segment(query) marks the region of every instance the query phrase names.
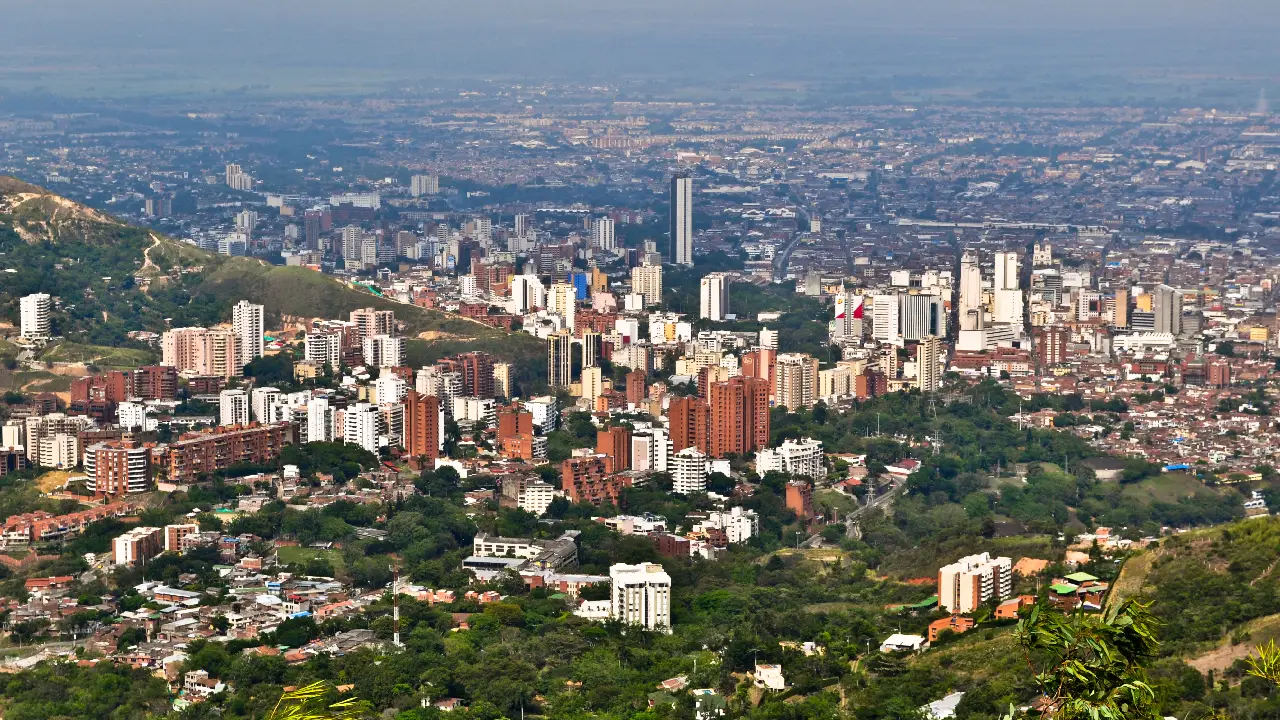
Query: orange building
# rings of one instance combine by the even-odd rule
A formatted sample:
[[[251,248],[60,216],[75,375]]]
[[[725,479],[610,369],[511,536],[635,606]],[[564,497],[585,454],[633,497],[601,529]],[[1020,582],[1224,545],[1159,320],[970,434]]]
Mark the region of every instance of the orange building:
[[[641,405],[645,400],[647,393],[647,375],[641,370],[634,370],[626,374],[626,398],[628,403],[632,405]]]
[[[709,426],[707,454],[714,458],[722,458],[730,454],[743,455],[768,446],[770,433],[769,392],[768,384],[764,379],[753,377],[736,377],[724,382],[712,383],[709,388]]]
[[[708,453],[709,408],[706,402],[690,397],[672,398],[668,410],[672,447],[671,452],[676,453],[688,447],[696,447],[700,452]]]
[[[606,459],[598,454],[592,456],[568,458],[562,465],[562,490],[572,503],[588,502],[598,506],[607,501],[617,505],[624,490],[631,486],[631,478],[620,475],[610,475],[607,469]]]
[[[620,472],[631,468],[631,433],[627,428],[620,426],[614,426],[597,432],[597,453],[603,455],[607,458],[607,471],[612,472]]]
[[[436,396],[421,394],[411,389],[405,399],[405,433],[404,444],[407,454],[412,458],[422,457],[433,462],[440,454],[440,440],[442,431],[440,399]]]
[[[942,618],[929,623],[927,636],[930,643],[935,642],[942,631],[949,630],[957,634],[961,634],[970,630],[976,625],[975,620],[969,617],[957,615],[953,615],[946,618]]]
[[[812,503],[812,497],[813,487],[806,481],[790,481],[786,487],[786,507],[795,512],[799,519],[806,521],[815,515]]]

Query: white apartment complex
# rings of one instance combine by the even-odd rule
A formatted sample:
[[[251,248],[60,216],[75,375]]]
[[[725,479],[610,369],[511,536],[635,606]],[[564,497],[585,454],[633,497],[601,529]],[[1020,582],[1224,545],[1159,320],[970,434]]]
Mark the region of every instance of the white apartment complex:
[[[938,573],[939,605],[954,614],[964,614],[972,612],[989,600],[1004,600],[1012,595],[1012,560],[1008,557],[992,557],[985,552],[977,555],[968,556],[941,568]]]
[[[612,617],[627,624],[639,625],[649,630],[671,632],[671,579],[660,564],[644,563],[635,565],[617,564],[610,567],[610,577],[612,585],[611,608]]]

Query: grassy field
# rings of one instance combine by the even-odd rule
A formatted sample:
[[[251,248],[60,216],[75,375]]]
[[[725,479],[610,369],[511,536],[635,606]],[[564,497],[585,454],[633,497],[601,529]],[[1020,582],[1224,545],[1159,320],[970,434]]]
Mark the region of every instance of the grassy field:
[[[839,512],[842,517],[847,513],[855,510],[858,506],[856,500],[838,491],[827,489],[816,491],[813,496],[813,501],[815,505],[828,505]]]
[[[1124,485],[1122,492],[1125,497],[1144,503],[1159,502],[1170,503],[1175,502],[1180,498],[1193,496],[1197,493],[1208,489],[1197,479],[1188,473],[1168,473],[1148,478],[1135,483]]]
[[[988,539],[976,536],[955,539],[939,544],[930,544],[899,552],[885,558],[878,570],[881,574],[902,579],[935,576],[938,568],[959,557],[986,551],[993,555],[1008,556],[1015,562],[1022,557],[1028,557],[1052,560],[1061,560],[1063,550],[1054,548],[1050,539],[1043,536],[1020,536]]]
[[[16,372],[0,371],[0,387],[13,390],[21,390],[29,392],[65,392],[69,390],[74,378],[45,371],[22,371]]]
[[[208,271],[199,289],[226,298],[243,298],[266,306],[267,312],[303,317],[346,318],[351,311],[365,307],[394,310],[398,319],[406,323],[408,336],[431,330],[465,338],[506,336],[505,332],[441,312],[403,304],[348,287],[331,277],[303,267],[264,265],[255,260],[235,258],[218,261],[218,266]]]
[[[316,559],[327,559],[337,573],[342,573],[344,569],[344,563],[341,551],[332,549],[327,549],[295,546],[278,547],[278,558],[280,563],[285,564],[303,563]]]
[[[107,368],[133,368],[158,361],[156,354],[149,350],[133,348],[117,348],[82,344],[63,341],[51,346],[40,355],[39,360],[46,361],[68,363],[81,363]]]

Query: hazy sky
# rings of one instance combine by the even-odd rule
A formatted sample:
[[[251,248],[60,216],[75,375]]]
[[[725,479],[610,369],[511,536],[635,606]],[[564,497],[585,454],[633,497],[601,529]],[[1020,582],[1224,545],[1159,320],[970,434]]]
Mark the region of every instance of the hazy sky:
[[[0,23],[0,82],[43,67],[51,81],[68,71],[104,79],[169,71],[180,76],[217,76],[253,85],[257,73],[288,67],[302,74],[364,71],[439,78],[502,76],[607,80],[612,76],[718,78],[758,74],[793,80],[885,73],[954,75],[969,72],[1127,73],[1169,70],[1272,78],[1280,75],[1280,52],[1274,39],[1280,27],[1280,1],[1267,0],[637,0],[145,0],[2,0],[4,22]]]

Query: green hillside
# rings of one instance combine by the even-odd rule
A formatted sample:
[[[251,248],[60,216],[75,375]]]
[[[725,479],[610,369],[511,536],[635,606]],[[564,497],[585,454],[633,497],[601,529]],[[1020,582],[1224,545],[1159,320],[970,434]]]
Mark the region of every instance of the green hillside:
[[[216,324],[230,320],[231,306],[242,298],[265,306],[270,325],[282,316],[346,318],[351,311],[363,307],[390,309],[406,324],[406,334],[414,339],[409,352],[414,362],[428,362],[459,351],[482,350],[517,365],[516,383],[531,389],[545,386],[544,344],[524,333],[510,333],[436,310],[428,310],[382,298],[307,268],[273,266],[254,259],[220,257],[117,220],[15,179],[0,176],[0,271],[11,269],[0,286],[0,318],[17,323],[19,297],[38,292],[48,293],[59,301],[52,318],[54,333],[67,341],[46,351],[41,360],[126,367],[149,361],[154,350],[127,337],[132,330],[160,332],[169,327]]]

